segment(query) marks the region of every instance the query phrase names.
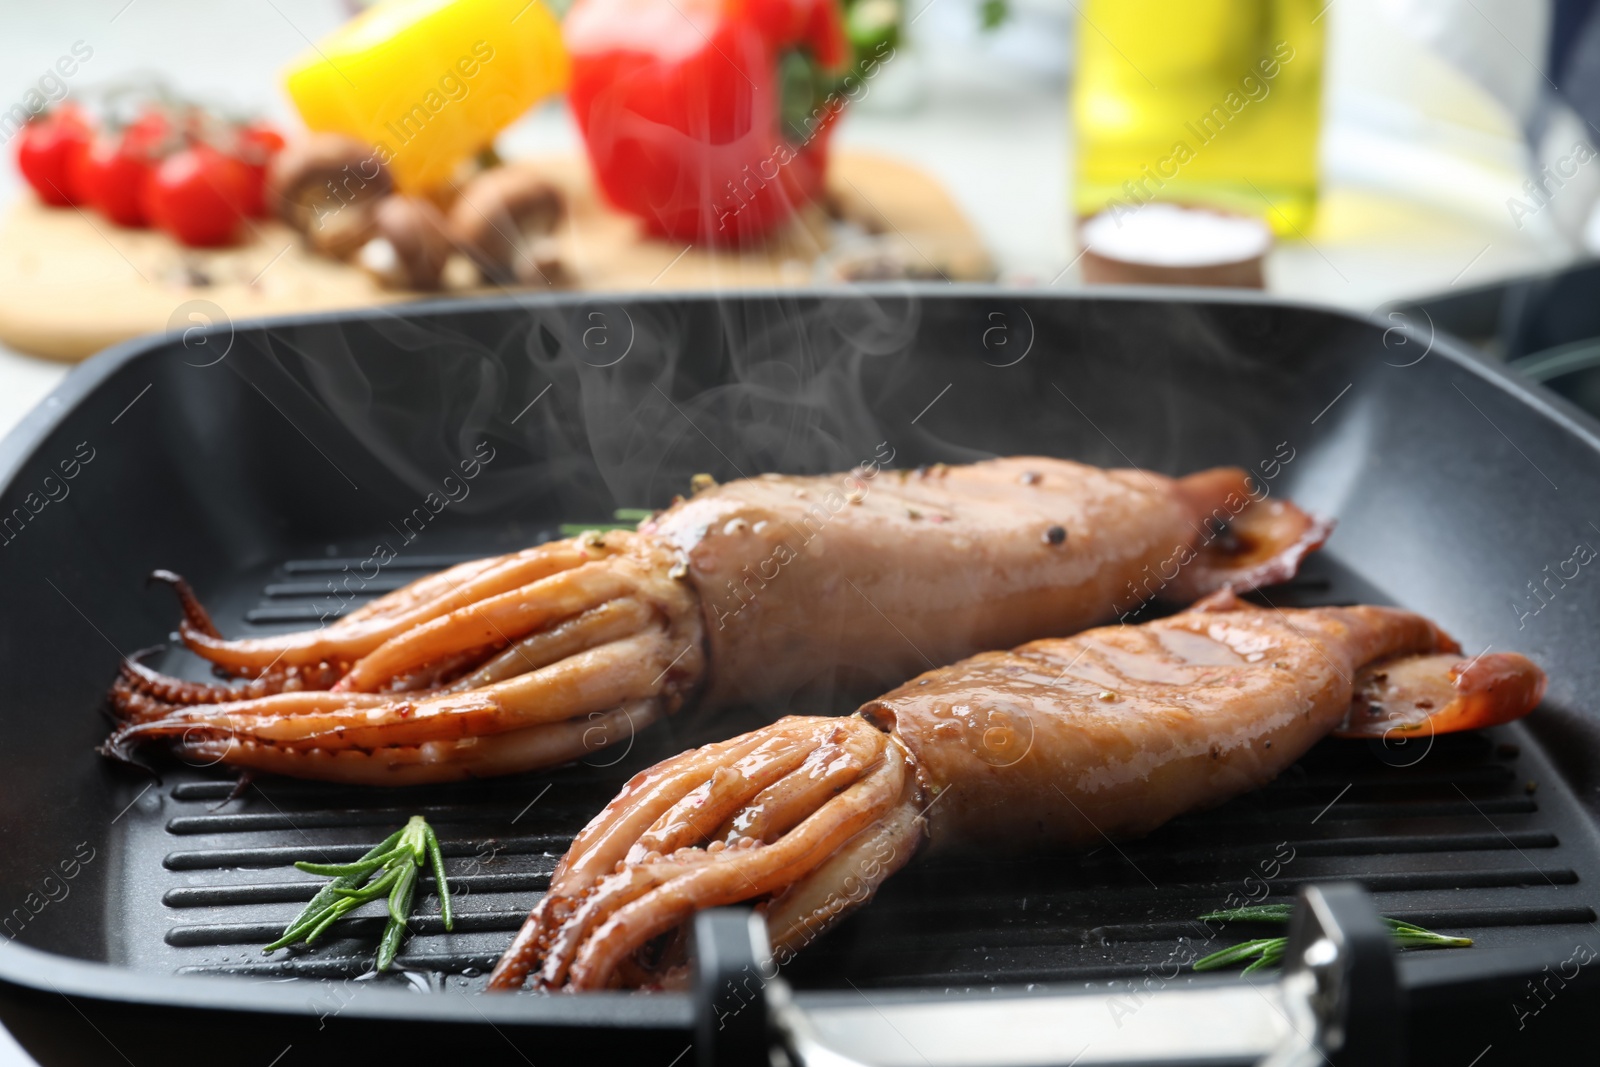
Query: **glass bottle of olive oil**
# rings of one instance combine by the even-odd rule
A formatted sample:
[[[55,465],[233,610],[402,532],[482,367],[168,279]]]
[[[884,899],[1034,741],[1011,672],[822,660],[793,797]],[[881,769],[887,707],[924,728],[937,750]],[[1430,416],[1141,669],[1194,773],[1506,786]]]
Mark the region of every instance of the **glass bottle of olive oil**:
[[[1308,232],[1317,198],[1317,157],[1326,0],[1080,0],[1077,69],[1072,104],[1076,136],[1074,207],[1079,216],[1134,210],[1152,200],[1197,204],[1264,218],[1280,236]]]

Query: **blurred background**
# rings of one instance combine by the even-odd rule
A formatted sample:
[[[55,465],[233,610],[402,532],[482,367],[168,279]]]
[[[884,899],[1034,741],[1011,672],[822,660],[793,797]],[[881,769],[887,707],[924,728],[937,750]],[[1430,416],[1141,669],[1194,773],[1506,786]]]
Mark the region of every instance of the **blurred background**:
[[[553,10],[526,0],[398,1],[351,24],[363,5],[335,0],[243,0],[223,6],[170,0],[87,0],[12,6],[0,51],[0,429],[10,429],[82,357],[125,337],[254,316],[461,293],[825,284],[898,278],[1066,289],[1104,283],[1229,285],[1465,334],[1486,352],[1557,384],[1600,363],[1589,262],[1600,248],[1600,166],[1591,165],[1600,117],[1600,23],[1593,0],[851,0],[762,0],[739,15],[717,0],[580,0]],[[0,1062],[27,1062],[12,1045]]]

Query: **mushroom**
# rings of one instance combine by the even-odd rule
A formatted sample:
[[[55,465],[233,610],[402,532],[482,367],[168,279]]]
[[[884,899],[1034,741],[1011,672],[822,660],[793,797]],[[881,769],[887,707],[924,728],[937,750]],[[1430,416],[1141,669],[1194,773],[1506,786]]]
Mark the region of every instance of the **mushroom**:
[[[267,178],[267,201],[278,218],[304,235],[313,250],[341,259],[365,243],[373,232],[375,205],[393,190],[393,179],[375,149],[354,138],[328,133],[315,133],[287,145],[272,161]]]
[[[488,281],[500,284],[560,285],[567,281],[555,232],[566,215],[565,197],[557,186],[541,176],[536,168],[523,165],[503,165],[483,171],[466,185],[450,210],[449,223],[454,239]]]
[[[374,235],[361,247],[356,259],[358,264],[387,288],[399,289],[431,290],[440,288],[443,271],[453,249],[443,216],[430,201],[395,194],[379,200],[373,209]]]

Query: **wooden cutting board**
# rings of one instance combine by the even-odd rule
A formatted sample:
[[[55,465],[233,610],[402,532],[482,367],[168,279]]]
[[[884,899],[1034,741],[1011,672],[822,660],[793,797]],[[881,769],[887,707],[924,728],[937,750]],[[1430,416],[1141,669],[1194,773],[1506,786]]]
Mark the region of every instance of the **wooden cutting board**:
[[[356,268],[310,253],[293,232],[275,222],[255,224],[244,244],[221,250],[187,250],[157,232],[119,228],[90,211],[47,208],[29,196],[15,205],[0,227],[0,341],[20,351],[61,360],[78,360],[133,336],[206,324],[222,316],[235,320],[278,314],[371,306],[433,294],[384,291]],[[577,288],[607,290],[736,288],[797,285],[831,279],[828,266],[873,243],[897,247],[902,257],[950,280],[982,280],[992,268],[976,234],[939,183],[913,166],[870,154],[836,152],[830,165],[829,186],[832,214],[815,207],[801,214],[759,251],[719,252],[643,237],[638,222],[607,207],[596,193],[585,159],[555,156],[530,161],[567,192],[569,215],[559,236],[564,264]],[[468,285],[450,291],[476,294],[494,291]]]

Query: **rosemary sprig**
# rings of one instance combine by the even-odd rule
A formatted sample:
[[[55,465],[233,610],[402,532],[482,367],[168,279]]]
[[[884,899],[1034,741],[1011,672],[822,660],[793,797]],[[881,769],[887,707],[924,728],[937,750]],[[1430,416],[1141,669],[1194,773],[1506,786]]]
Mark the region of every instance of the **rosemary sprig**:
[[[561,537],[577,537],[588,531],[635,530],[639,523],[651,517],[654,513],[651,509],[635,508],[618,508],[613,510],[613,518],[618,521],[611,523],[564,523],[558,526]]]
[[[304,872],[331,877],[301,913],[290,923],[279,939],[263,949],[267,953],[302,940],[309,947],[340,918],[366,903],[387,896],[388,919],[377,953],[376,969],[381,973],[392,965],[405,933],[421,865],[427,862],[436,881],[445,930],[453,930],[453,913],[442,854],[436,833],[421,816],[412,816],[403,830],[397,831],[357,860],[347,864],[322,864],[300,860],[294,865]]]
[[[1242,973],[1247,974],[1280,963],[1287,945],[1287,937],[1277,937],[1249,941],[1208,955],[1193,962],[1192,967],[1195,971],[1215,970],[1250,961]],[[1468,947],[1474,944],[1470,938],[1442,935],[1398,919],[1382,917],[1399,948],[1449,948]],[[1288,923],[1293,905],[1274,904],[1227,909],[1211,912],[1197,918],[1202,921]]]
[[[1250,960],[1243,973],[1248,974],[1264,967],[1272,965],[1280,961],[1287,944],[1287,937],[1252,940],[1211,954],[1195,961],[1192,966],[1195,971],[1204,971],[1220,969]]]
[[[1248,906],[1210,912],[1198,917],[1199,921],[1232,922],[1256,922],[1287,923],[1292,916],[1293,904],[1283,904]]]
[[[578,537],[591,531],[601,533],[621,530],[630,531],[635,529],[635,525],[630,523],[589,523],[585,524],[569,523],[563,523],[558,526],[559,535],[564,538]]]

